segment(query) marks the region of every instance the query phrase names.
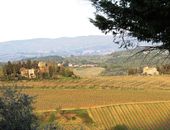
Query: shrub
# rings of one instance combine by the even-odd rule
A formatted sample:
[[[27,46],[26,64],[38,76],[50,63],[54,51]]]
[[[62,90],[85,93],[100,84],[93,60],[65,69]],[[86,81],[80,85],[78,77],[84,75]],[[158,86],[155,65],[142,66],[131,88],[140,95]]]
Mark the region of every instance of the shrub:
[[[37,119],[33,112],[33,108],[32,106],[33,100],[34,98],[28,95],[20,93],[22,92],[20,91],[15,88],[6,88],[2,90],[0,96],[1,94],[0,101],[0,130],[32,130],[38,127]]]
[[[56,116],[54,112],[52,112],[49,117],[49,122],[52,123],[56,120]]]

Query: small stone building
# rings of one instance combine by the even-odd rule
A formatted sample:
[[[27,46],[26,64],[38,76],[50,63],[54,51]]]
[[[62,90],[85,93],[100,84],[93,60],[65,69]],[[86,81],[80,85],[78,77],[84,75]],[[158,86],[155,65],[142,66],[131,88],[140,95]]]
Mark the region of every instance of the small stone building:
[[[143,70],[143,75],[159,75],[159,73],[157,69],[158,68],[152,67],[148,68],[150,67],[144,67]]]
[[[27,78],[31,79],[36,78],[35,69],[31,69],[21,68],[20,70],[21,76]]]
[[[31,79],[36,78],[35,69],[28,69],[29,79]]]
[[[29,69],[22,67],[20,70],[20,72],[21,76],[27,78],[32,79],[37,77],[39,75],[35,75],[37,74],[40,73],[38,74],[49,73],[49,69],[50,65],[45,62],[39,62],[38,64],[38,68],[36,69],[33,68]]]

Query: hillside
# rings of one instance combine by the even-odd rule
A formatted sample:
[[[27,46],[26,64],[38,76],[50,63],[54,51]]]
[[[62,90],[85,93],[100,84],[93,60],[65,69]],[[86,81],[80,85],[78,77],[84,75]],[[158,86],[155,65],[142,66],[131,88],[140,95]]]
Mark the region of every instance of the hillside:
[[[92,78],[100,76],[100,74],[106,69],[99,67],[93,67],[89,68],[77,68],[73,69],[73,73],[81,78],[90,78],[91,77]]]
[[[170,63],[170,61],[168,57],[168,53],[160,53],[159,55],[159,51],[147,52],[145,52],[137,53],[142,50],[139,47],[138,49],[130,50],[126,50],[114,52],[112,54],[104,55],[83,56],[74,56],[64,58],[71,63],[76,64],[96,64],[101,67],[105,68],[105,71],[101,74],[104,75],[110,76],[113,75],[127,75],[128,68],[129,69],[142,68],[146,66],[155,67],[164,65]]]
[[[64,62],[68,62],[74,65],[93,64],[94,64],[105,69],[106,70],[102,71],[101,75],[108,76],[122,75],[126,75],[128,74],[128,70],[131,69],[142,68],[146,66],[155,67],[161,66],[163,65],[170,64],[170,61],[168,57],[168,53],[160,53],[159,55],[159,51],[148,52],[144,52],[138,53],[137,52],[141,51],[141,48],[137,48],[139,49],[129,50],[123,50],[114,52],[110,54],[102,55],[83,55],[79,56],[73,55],[65,57],[56,55],[50,56],[41,56],[29,58],[25,58],[22,60],[26,60],[28,59],[40,61],[52,62],[56,62],[60,63]]]
[[[53,62],[62,63],[65,59],[63,57],[59,56],[45,56],[43,57],[37,57],[22,59],[21,61],[31,60],[34,61],[40,61],[49,62]]]
[[[104,55],[90,55],[72,56],[64,57],[53,55],[55,56],[49,56],[30,58],[32,60],[44,61],[61,62],[65,61],[75,65],[92,64],[94,64],[100,67],[105,68],[105,72],[104,70],[101,75],[105,75],[109,76],[114,75],[127,75],[128,69],[142,68],[146,66],[155,67],[166,65],[170,64],[170,61],[168,57],[168,53],[160,53],[159,55],[159,51],[147,52],[145,52],[137,53],[142,50],[139,48],[137,49],[131,50],[127,50],[117,51],[110,54]]]
[[[165,63],[169,62],[169,59],[166,59],[167,55],[167,53],[162,53],[158,54],[159,52],[160,51],[155,51],[148,53],[150,52],[145,52],[137,53],[141,51],[141,49],[132,49],[130,50],[121,50],[114,52],[110,54],[104,55],[98,55],[80,56],[74,56],[64,58],[66,59],[73,63],[98,63],[96,64],[109,63],[120,64],[124,63],[129,65],[130,66],[134,67],[135,66],[146,65],[146,64],[150,65],[157,64],[155,65],[160,64],[165,60]],[[134,63],[135,61],[135,65]]]
[[[5,42],[1,42],[0,45],[0,62],[4,61],[13,60],[26,59],[24,58],[37,57],[52,56],[56,55],[61,56],[80,55],[86,55],[107,54],[118,50],[118,45],[114,44],[113,41],[113,37],[111,36],[83,36],[79,37],[75,37],[71,38],[67,37],[52,39],[47,39],[43,38],[35,39],[22,40]]]
[[[152,102],[146,103],[148,102],[144,103],[120,104],[115,105],[102,107],[91,108],[90,107],[89,112],[92,118],[96,123],[97,124],[99,129],[102,130],[116,130],[117,127],[117,129],[126,130],[130,129],[131,130],[137,130],[141,129],[146,130],[152,130],[150,129],[157,130],[166,130],[170,129],[170,122],[169,118],[170,110],[170,102]]]

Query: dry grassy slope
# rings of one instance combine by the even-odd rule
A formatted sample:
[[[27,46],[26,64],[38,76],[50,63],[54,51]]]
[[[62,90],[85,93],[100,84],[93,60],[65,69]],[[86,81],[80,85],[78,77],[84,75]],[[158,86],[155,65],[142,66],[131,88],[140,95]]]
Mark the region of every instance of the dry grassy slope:
[[[100,74],[106,69],[99,67],[90,67],[88,68],[78,68],[73,70],[74,74],[76,74],[78,76],[83,77],[81,78],[94,77],[92,78],[99,76],[100,76]]]
[[[58,106],[62,106],[64,108],[73,108],[86,107],[84,108],[91,107],[101,105],[107,105],[117,103],[139,102],[150,101],[165,101],[170,100],[170,76],[116,76],[111,77],[98,77],[94,78],[72,79],[53,80],[33,81],[19,81],[14,83],[20,86],[25,86],[24,92],[28,93],[28,94],[37,96],[37,101],[35,105],[37,110],[49,110],[57,108]],[[13,82],[1,82],[0,85],[6,84],[13,84]]]
[[[76,79],[68,79],[50,80],[32,81],[27,81],[9,82],[0,82],[0,85],[9,85],[16,84],[19,86],[23,86],[39,89],[37,88],[42,88],[65,89],[88,89],[86,88],[95,89],[136,89],[153,89],[166,90],[170,90],[170,76],[166,75],[164,76],[117,76],[99,77]]]
[[[70,109],[71,108],[85,108],[103,105],[108,105],[118,103],[138,102],[153,101],[166,101],[170,100],[170,91],[160,90],[155,91],[151,90],[146,91],[142,90],[87,90],[65,90],[45,89],[26,89],[28,90],[24,90],[24,92],[30,95],[37,96],[35,106],[37,111],[38,110],[53,110],[59,107]]]
[[[113,106],[97,107],[88,109],[89,114],[94,121],[95,121],[98,126],[99,130],[110,130],[111,128],[115,128],[119,126],[123,126],[129,129],[134,130],[140,129],[143,130],[152,130],[150,129],[157,130],[169,130],[170,128],[170,102],[151,102],[149,103],[139,103],[127,104],[111,105]]]

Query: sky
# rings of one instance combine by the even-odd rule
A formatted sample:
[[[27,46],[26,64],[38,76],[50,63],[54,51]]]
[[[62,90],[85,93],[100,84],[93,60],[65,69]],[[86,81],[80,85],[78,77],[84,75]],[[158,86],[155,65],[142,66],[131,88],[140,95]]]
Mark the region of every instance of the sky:
[[[93,24],[89,22],[89,18],[93,18],[95,9],[91,6],[91,3],[87,0],[0,0],[0,42],[14,40],[19,40],[37,38],[47,38],[70,37],[80,36],[95,35],[103,35],[99,29],[95,27],[94,26]]]

